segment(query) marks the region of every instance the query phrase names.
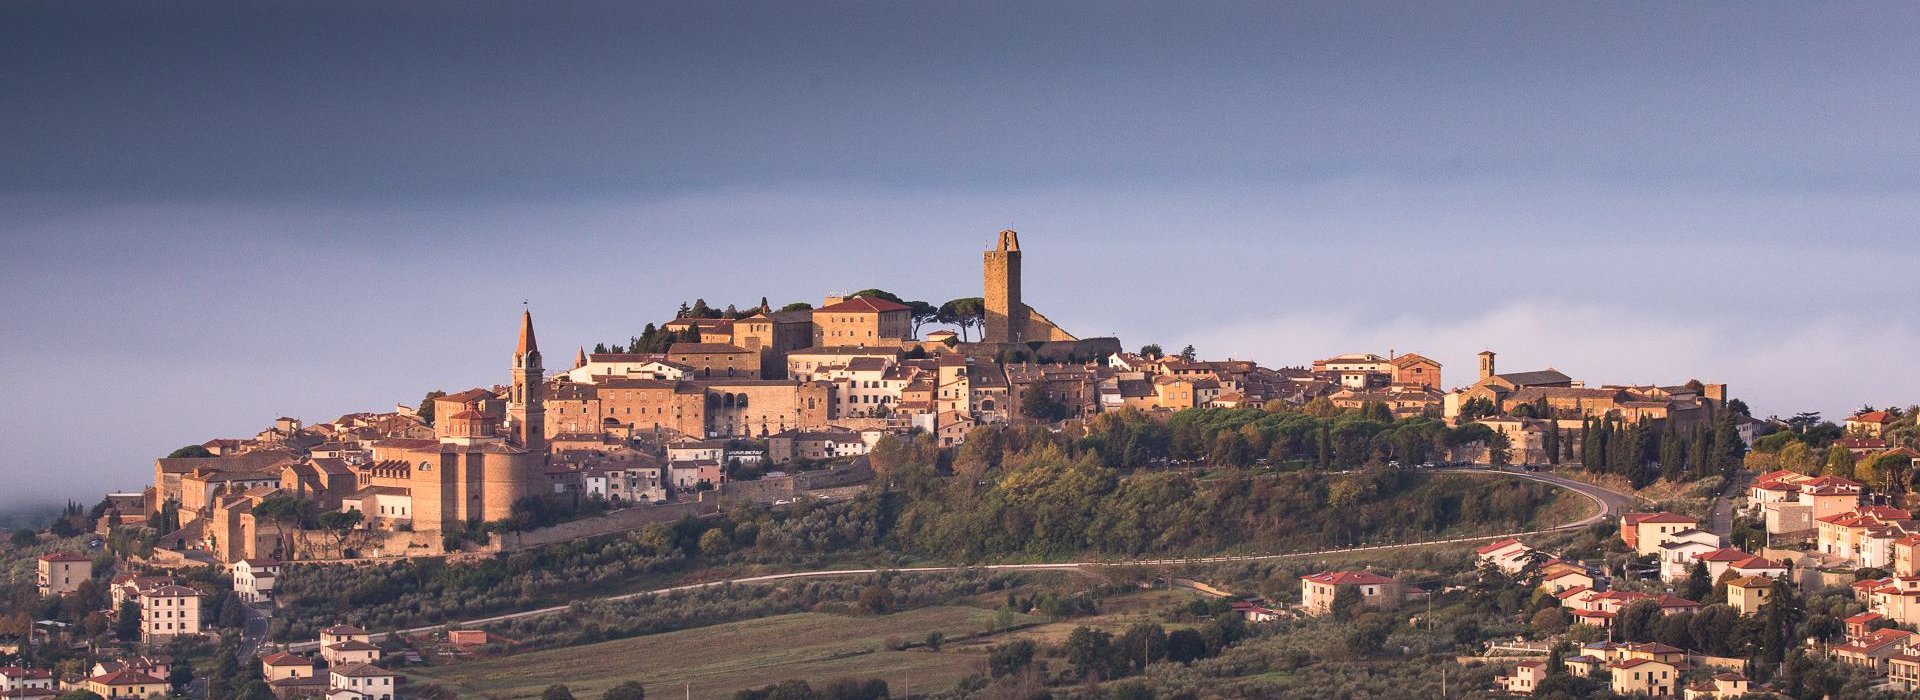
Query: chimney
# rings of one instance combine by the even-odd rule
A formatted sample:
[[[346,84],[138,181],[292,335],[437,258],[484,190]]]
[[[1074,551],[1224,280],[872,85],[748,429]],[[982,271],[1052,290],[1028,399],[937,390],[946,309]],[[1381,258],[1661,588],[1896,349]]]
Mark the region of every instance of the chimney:
[[[1478,354],[1480,362],[1480,379],[1484,381],[1495,374],[1495,353],[1491,351],[1483,351]]]

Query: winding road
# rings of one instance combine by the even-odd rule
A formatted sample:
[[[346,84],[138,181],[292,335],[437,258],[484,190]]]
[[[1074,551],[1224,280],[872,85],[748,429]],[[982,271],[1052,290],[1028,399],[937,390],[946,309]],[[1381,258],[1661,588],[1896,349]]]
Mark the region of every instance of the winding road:
[[[1574,522],[1552,527],[1518,532],[1402,543],[1339,548],[1289,553],[1153,559],[1126,559],[1034,564],[1010,564],[817,570],[726,579],[612,596],[601,600],[624,600],[722,586],[814,578],[869,575],[885,571],[900,573],[934,573],[973,570],[998,571],[1071,571],[1102,567],[1179,565],[1273,560],[1486,541],[1579,529],[1621,514],[1633,502],[1634,496],[1586,483],[1549,474],[1475,468],[1443,470],[1449,473],[1496,475],[1532,480],[1568,489],[1589,499],[1598,506],[1597,512]],[[453,624],[469,627],[560,613],[569,609],[570,604],[400,630],[405,635],[439,630]],[[289,644],[288,650],[298,653],[318,649],[318,641]],[[385,634],[373,634],[375,641],[384,638]]]

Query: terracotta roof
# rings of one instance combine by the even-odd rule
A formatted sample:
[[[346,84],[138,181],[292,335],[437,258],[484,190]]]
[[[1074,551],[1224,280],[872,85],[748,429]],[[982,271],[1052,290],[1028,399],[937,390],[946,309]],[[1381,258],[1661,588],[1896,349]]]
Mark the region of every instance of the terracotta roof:
[[[272,666],[311,666],[315,663],[311,659],[285,651],[281,651],[261,658],[263,665]]]
[[[893,311],[907,310],[911,307],[881,298],[869,296],[860,296],[847,299],[832,305],[817,309],[814,313],[877,313]]]
[[[49,562],[67,562],[90,561],[89,557],[78,552],[64,551],[42,555],[38,560]]]
[[[1382,584],[1393,583],[1392,579],[1364,571],[1344,571],[1340,572],[1323,572],[1302,577],[1301,579],[1323,584],[1336,585]]]
[[[454,402],[465,403],[496,398],[496,394],[492,390],[480,388],[474,388],[464,391],[437,398],[435,402]]]
[[[141,592],[141,596],[162,597],[174,597],[201,596],[201,593],[193,589],[177,585],[168,585]]]
[[[1744,560],[1755,556],[1737,548],[1722,548],[1713,551],[1697,555],[1697,559],[1710,562],[1731,562]]]
[[[147,685],[163,683],[160,679],[129,669],[123,669],[98,676],[88,679],[89,682],[110,686],[129,685]]]
[[[530,310],[523,310],[523,319],[516,351],[516,356],[525,355],[531,352],[537,354],[538,352]]]
[[[1849,422],[1857,422],[1883,424],[1897,420],[1892,414],[1886,411],[1873,411],[1855,415],[1846,419]]]
[[[1652,664],[1673,665],[1666,662],[1658,661],[1650,659],[1638,658],[1633,658],[1613,663],[1608,665],[1614,668],[1628,669],[1647,664]]]
[[[1394,365],[1403,367],[1418,362],[1426,362],[1435,364],[1439,363],[1416,353],[1407,353],[1398,356],[1389,362]]]
[[[1665,654],[1680,653],[1685,650],[1657,642],[1649,642],[1645,643],[1629,643],[1622,646],[1629,651],[1637,651],[1658,654]]]
[[[1570,377],[1556,370],[1548,369],[1547,370],[1502,374],[1496,376],[1510,383],[1520,387],[1545,384],[1566,383],[1571,381]]]
[[[367,677],[398,676],[396,672],[386,670],[374,665],[363,663],[356,663],[331,669],[331,674],[350,677]]]
[[[370,643],[356,640],[350,640],[348,641],[330,645],[326,648],[336,651],[374,651],[380,648]]]
[[[1525,547],[1519,540],[1512,538],[1507,538],[1475,549],[1477,554],[1487,554],[1507,547],[1514,544],[1520,544]]]
[[[369,633],[361,628],[349,625],[341,624],[322,629],[319,633],[324,634],[340,636],[355,635],[365,635]]]

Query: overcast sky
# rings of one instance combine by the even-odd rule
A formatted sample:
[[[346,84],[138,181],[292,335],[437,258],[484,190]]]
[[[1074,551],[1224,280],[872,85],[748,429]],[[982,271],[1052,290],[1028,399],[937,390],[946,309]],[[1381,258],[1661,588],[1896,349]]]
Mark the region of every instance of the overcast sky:
[[[1722,381],[1763,414],[1920,402],[1915,274],[1920,273],[1920,11],[1916,6],[1785,3],[1114,3],[278,3],[8,2],[0,5],[0,351],[0,505],[24,498],[83,498],[149,482],[154,456],[214,437],[250,435],[280,414],[316,421],[417,400],[426,391],[504,382],[521,300],[530,302],[551,364],[563,364],[577,345],[624,338],[697,296],[716,304],[782,303],[874,286],[933,301],[979,293],[979,253],[1009,224],[1023,233],[1027,300],[1069,330],[1289,366],[1339,352],[1423,352],[1443,362],[1448,385],[1472,381],[1475,351],[1495,349],[1505,371],[1555,367],[1591,383]]]

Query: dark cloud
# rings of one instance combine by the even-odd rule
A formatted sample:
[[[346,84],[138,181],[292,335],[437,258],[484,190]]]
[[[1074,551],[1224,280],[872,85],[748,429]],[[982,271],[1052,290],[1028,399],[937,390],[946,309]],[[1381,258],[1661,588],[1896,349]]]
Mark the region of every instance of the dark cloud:
[[[1918,261],[1920,161],[1920,12],[1911,5],[1690,4],[1368,3],[200,3],[24,1],[0,4],[0,291],[10,303],[0,358],[19,371],[0,374],[0,472],[16,479],[7,496],[71,496],[140,484],[153,457],[184,443],[251,432],[281,413],[317,420],[502,378],[519,300],[532,300],[546,341],[567,345],[622,338],[696,295],[720,303],[802,300],[875,285],[934,300],[977,292],[979,252],[995,229],[1015,225],[1030,250],[1028,296],[1068,328],[1295,364],[1321,353],[1422,349],[1464,358],[1480,337],[1512,346],[1517,363],[1566,364],[1601,381],[1727,380],[1765,412],[1913,401],[1911,378],[1821,359],[1853,347],[1872,355],[1920,336],[1920,320],[1897,295]],[[1529,332],[1529,327],[1578,328],[1583,317],[1634,336],[1629,353],[1596,352],[1607,333]]]

